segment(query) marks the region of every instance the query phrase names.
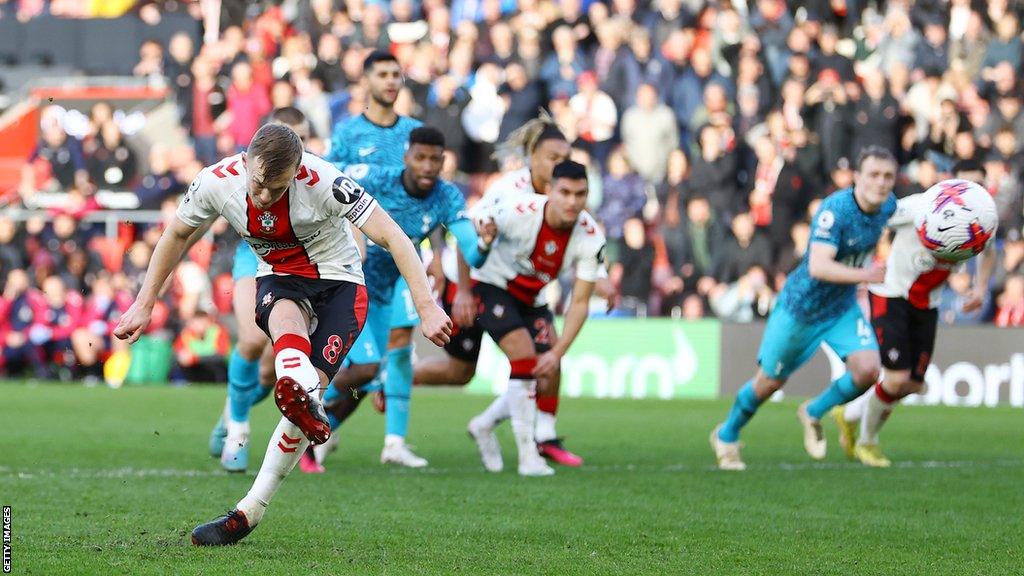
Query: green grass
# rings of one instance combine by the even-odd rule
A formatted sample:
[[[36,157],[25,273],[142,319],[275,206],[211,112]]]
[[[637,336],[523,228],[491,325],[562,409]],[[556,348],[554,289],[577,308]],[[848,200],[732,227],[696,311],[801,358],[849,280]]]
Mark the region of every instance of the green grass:
[[[728,410],[728,402],[564,400],[560,430],[588,461],[582,470],[561,469],[554,478],[520,479],[511,470],[494,476],[483,472],[463,425],[490,400],[451,390],[416,390],[411,439],[432,464],[426,472],[389,469],[378,464],[384,419],[366,407],[345,427],[341,449],[329,459],[327,475],[289,477],[257,530],[237,547],[198,550],[189,544],[190,528],[225,511],[248,490],[277,413],[270,402],[254,409],[254,458],[249,475],[225,475],[206,453],[206,437],[223,401],[223,390],[210,387],[109,389],[0,383],[0,503],[13,506],[13,557],[15,574],[667,574],[1021,574],[1024,570],[1024,431],[1019,410],[900,407],[886,431],[885,444],[897,467],[873,471],[845,461],[828,427],[833,450],[824,464],[810,464],[802,450],[793,401],[767,405],[745,432],[747,473],[715,472],[707,442],[708,431]],[[515,457],[506,425],[502,438],[507,464]]]

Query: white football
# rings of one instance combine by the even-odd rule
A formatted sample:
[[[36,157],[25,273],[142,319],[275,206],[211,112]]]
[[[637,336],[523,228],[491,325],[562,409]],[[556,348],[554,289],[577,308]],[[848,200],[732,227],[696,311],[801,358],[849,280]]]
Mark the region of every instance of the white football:
[[[981,186],[971,181],[955,179],[938,182],[924,193],[923,209],[917,216],[916,227],[921,243],[938,259],[957,262],[966,260],[982,252],[996,230],[998,223],[996,207],[991,195]]]

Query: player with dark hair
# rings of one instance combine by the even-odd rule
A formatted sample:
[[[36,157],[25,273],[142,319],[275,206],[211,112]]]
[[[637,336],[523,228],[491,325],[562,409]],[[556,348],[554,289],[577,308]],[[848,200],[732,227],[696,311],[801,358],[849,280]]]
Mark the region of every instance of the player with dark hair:
[[[365,323],[368,300],[358,250],[345,220],[360,228],[371,240],[392,253],[397,267],[407,280],[422,321],[421,330],[435,345],[448,343],[452,323],[433,300],[417,253],[403,232],[368,193],[326,161],[305,152],[296,132],[283,125],[268,124],[257,130],[247,152],[227,158],[202,171],[186,192],[173,222],[168,225],[156,247],[137,300],[121,318],[113,334],[134,343],[149,324],[158,291],[180,259],[192,234],[211,220],[222,215],[259,256],[255,320],[274,345],[276,377],[274,400],[283,416],[272,437],[259,472],[249,493],[226,515],[192,530],[192,542],[197,545],[224,545],[236,543],[256,527],[282,481],[293,468],[309,442],[324,443],[330,436],[329,424],[318,399],[323,388],[337,370]]]
[[[456,186],[439,178],[443,162],[445,143],[443,134],[435,128],[423,126],[411,132],[402,167],[385,167],[360,164],[349,166],[345,171],[378,200],[414,243],[419,243],[441,226],[456,238],[460,250],[471,264],[481,265],[487,253],[480,250],[473,224],[466,218],[464,197]],[[360,392],[379,371],[388,337],[389,324],[394,315],[390,309],[398,273],[391,255],[374,245],[368,245],[364,264],[370,301],[370,311],[366,327],[354,345],[345,367],[338,373],[324,399],[333,430],[351,414],[365,395]],[[428,462],[409,451],[405,444],[412,387],[412,364],[410,347],[388,350],[387,436],[381,458],[382,463],[392,462],[411,467],[424,467]],[[330,446],[317,449],[318,459],[321,463]]]
[[[537,406],[535,399],[537,378],[551,376],[559,370],[561,358],[573,343],[588,315],[589,301],[603,265],[604,237],[591,216],[585,212],[588,189],[586,168],[576,162],[564,161],[555,166],[545,195],[509,195],[474,207],[473,215],[482,242],[490,247],[490,254],[483,266],[471,272],[476,283],[473,289],[480,302],[479,324],[498,345],[511,361],[511,375],[507,391],[496,399],[476,420],[493,418],[488,414],[509,413],[519,456],[518,473],[524,476],[547,476],[555,473],[540,456],[534,434]],[[574,270],[576,277],[562,335],[556,342],[553,338],[552,315],[542,290],[565,271]],[[492,425],[486,432],[473,434],[486,469],[494,473],[504,469],[500,448]]]
[[[506,157],[520,156],[526,166],[507,173],[489,187],[481,201],[481,205],[497,202],[512,196],[544,195],[550,185],[553,168],[568,159],[571,148],[565,137],[551,118],[545,113],[514,131],[505,142],[498,146],[497,154]],[[451,343],[445,347],[446,356],[423,359],[417,362],[415,368],[415,381],[422,385],[467,384],[474,376],[484,331],[476,322],[475,317],[478,304],[473,295],[468,265],[459,259],[457,278],[450,278],[442,297],[445,309],[453,318],[455,329]],[[536,399],[538,407],[536,437],[542,455],[562,465],[581,466],[584,459],[565,448],[556,432],[556,417],[559,405],[560,370],[540,378]],[[476,438],[487,438],[496,426],[509,417],[508,412],[488,411],[470,423],[469,433]],[[596,289],[606,297],[614,295],[603,267]],[[557,341],[557,333],[552,329],[550,337]]]
[[[745,470],[745,464],[740,457],[738,437],[740,432],[763,402],[783,386],[790,375],[808,361],[822,342],[826,342],[847,364],[847,373],[835,381],[824,393],[800,406],[798,416],[804,431],[804,446],[811,457],[819,460],[825,457],[826,447],[820,421],[833,407],[855,398],[878,380],[880,361],[876,339],[855,298],[857,284],[883,281],[886,267],[873,264],[866,268],[889,218],[896,211],[896,199],[892,192],[897,166],[894,156],[882,147],[870,146],[861,153],[853,187],[835,192],[823,201],[812,223],[811,243],[803,260],[789,277],[768,320],[758,358],[759,368],[755,376],[742,387],[726,420],[713,429],[710,441],[720,469]]]
[[[399,115],[394,109],[395,101],[404,84],[404,77],[397,59],[388,52],[377,50],[365,58],[363,66],[363,79],[368,95],[367,107],[364,113],[335,126],[327,159],[343,170],[352,165],[402,167],[407,144],[412,131],[423,124],[419,120]],[[412,330],[419,322],[403,280],[399,278],[393,290],[393,299],[389,307],[392,313],[387,351],[383,359],[384,370],[378,371],[379,361],[363,358],[367,362],[354,367],[347,374],[354,381],[371,381],[360,389],[362,393],[375,393],[375,403],[378,409],[385,412],[386,423],[384,461],[406,466],[421,467],[427,464],[426,460],[418,456],[404,443],[405,427],[400,423],[407,420],[407,414],[395,413],[388,406],[388,401],[393,399],[397,410],[405,412],[413,380],[400,366],[412,351]],[[434,246],[435,260],[428,269],[428,277],[436,281],[440,275],[440,246]],[[312,458],[304,458],[299,464],[303,471],[314,472],[320,470]],[[355,408],[338,407],[339,414]],[[434,236],[430,244],[440,244]]]

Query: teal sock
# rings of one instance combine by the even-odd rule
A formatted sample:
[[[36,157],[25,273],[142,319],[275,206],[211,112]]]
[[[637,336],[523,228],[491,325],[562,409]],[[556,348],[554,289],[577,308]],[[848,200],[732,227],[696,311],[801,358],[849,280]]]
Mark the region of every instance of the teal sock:
[[[241,356],[237,348],[231,354],[228,365],[228,395],[231,419],[236,422],[248,422],[250,410],[252,405],[251,400],[254,389],[259,388],[259,360],[247,360]]]
[[[322,398],[322,403],[325,405],[331,401],[341,396],[341,393],[334,384],[329,384]],[[336,430],[340,425],[339,419],[332,413],[328,410],[327,417],[332,431]]]
[[[256,387],[256,388],[252,393],[250,400],[251,405],[254,406],[262,401],[269,396],[271,392],[274,388],[274,386],[265,387],[261,385]]]
[[[749,380],[738,392],[732,408],[725,422],[719,430],[719,439],[724,442],[734,442],[738,441],[740,429],[747,424],[757,410],[761,402],[756,396],[753,380]]]
[[[386,374],[384,384],[386,403],[385,415],[386,419],[386,434],[405,437],[407,432],[409,417],[409,410],[413,376],[411,360],[411,346],[388,350]]]
[[[858,388],[854,383],[850,373],[846,373],[835,381],[822,393],[811,401],[807,408],[808,415],[820,420],[823,416],[829,412],[833,407],[844,404],[858,397],[863,391]]]

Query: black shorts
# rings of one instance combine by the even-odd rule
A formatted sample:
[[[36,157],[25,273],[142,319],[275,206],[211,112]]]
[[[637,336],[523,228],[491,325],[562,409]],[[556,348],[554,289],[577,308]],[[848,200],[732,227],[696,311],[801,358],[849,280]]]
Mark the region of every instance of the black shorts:
[[[474,288],[474,292],[481,302],[481,310],[477,319],[478,323],[497,344],[506,335],[520,328],[528,329],[537,353],[541,354],[550,350],[554,340],[553,316],[548,306],[530,306],[516,299],[507,290],[483,283],[478,283]]]
[[[346,281],[303,278],[292,276],[269,275],[257,278],[256,311],[256,323],[269,336],[268,324],[270,312],[275,302],[282,300],[292,300],[309,315],[311,352],[310,359],[314,367],[323,371],[330,381],[340,368],[345,357],[364,326],[368,307],[368,298],[365,286]]]
[[[923,382],[934,348],[937,326],[938,311],[934,309],[920,309],[913,306],[904,298],[891,298],[870,294],[871,318],[878,342],[883,366],[891,370],[910,370],[912,380]]]
[[[479,357],[483,333],[478,321],[469,327],[454,325],[453,321],[453,330],[450,342],[444,346],[445,352],[450,356],[463,361],[475,364]],[[451,317],[453,304],[457,288],[456,283],[449,281],[442,295],[441,301],[442,307],[446,314]],[[474,297],[476,303],[479,311],[479,297]]]

